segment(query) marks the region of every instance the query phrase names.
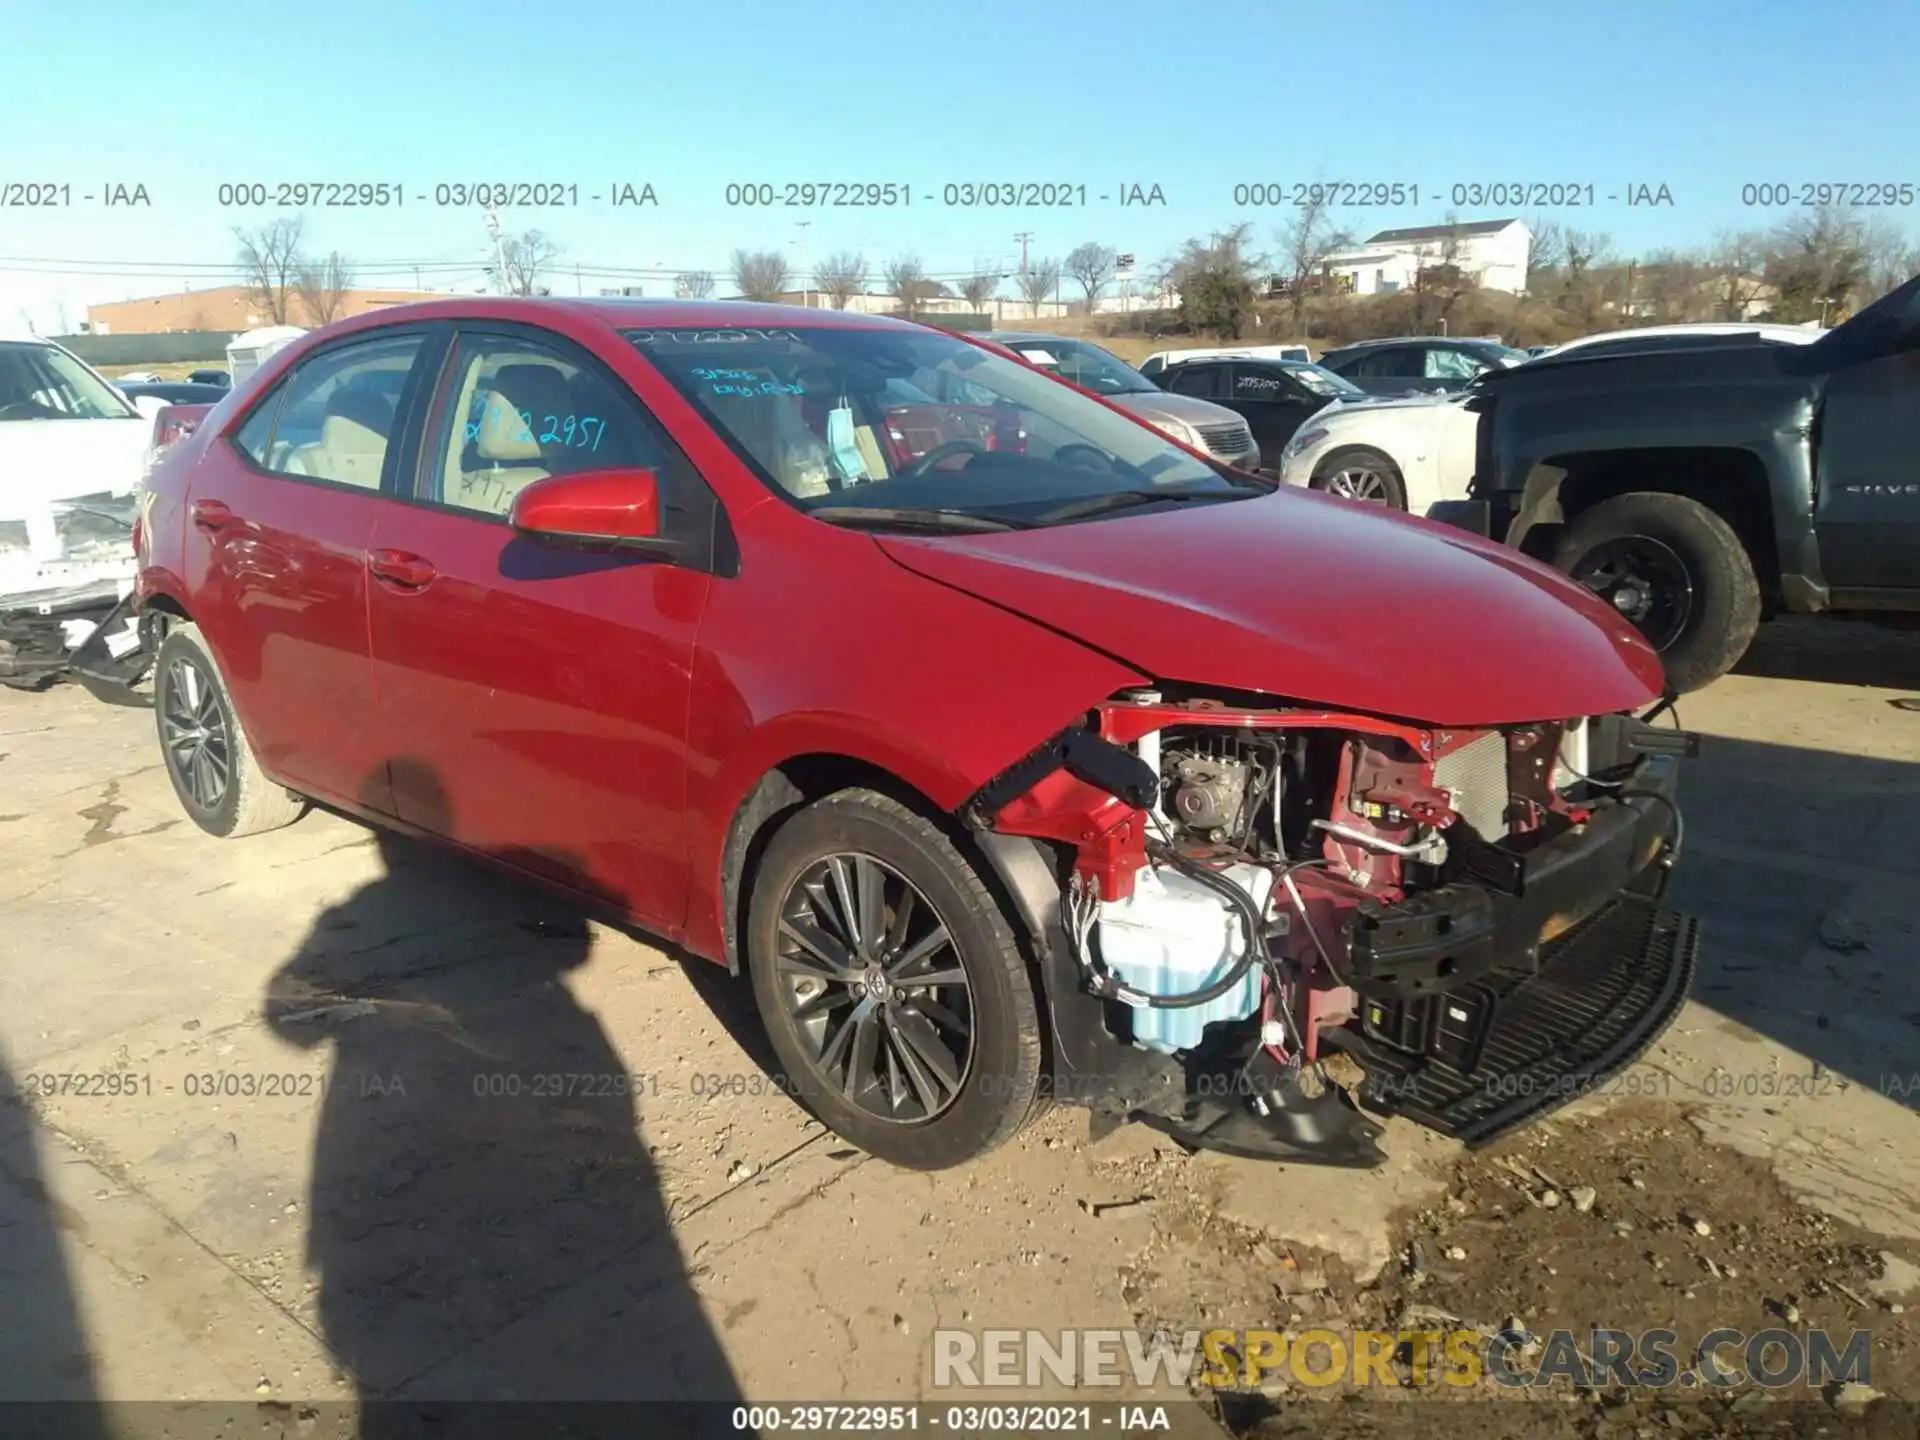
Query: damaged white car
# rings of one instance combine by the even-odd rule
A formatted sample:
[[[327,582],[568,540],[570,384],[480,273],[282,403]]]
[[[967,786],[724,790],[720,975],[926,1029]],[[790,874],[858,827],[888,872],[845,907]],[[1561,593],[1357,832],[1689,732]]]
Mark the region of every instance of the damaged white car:
[[[67,671],[74,651],[94,634],[132,589],[135,567],[132,536],[137,491],[162,401],[129,402],[114,386],[68,350],[42,337],[0,338],[0,684],[38,689]]]

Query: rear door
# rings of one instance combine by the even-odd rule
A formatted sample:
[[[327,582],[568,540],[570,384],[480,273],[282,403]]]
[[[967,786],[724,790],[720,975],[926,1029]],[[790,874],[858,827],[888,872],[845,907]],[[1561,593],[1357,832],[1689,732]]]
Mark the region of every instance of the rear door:
[[[1920,350],[1907,350],[1840,369],[1829,378],[1819,423],[1816,525],[1822,567],[1831,586],[1885,591],[1920,589]]]
[[[305,792],[385,811],[388,803],[377,729],[367,637],[367,546],[402,466],[402,432],[445,333],[435,326],[354,335],[307,356],[206,449],[189,482],[185,568],[196,619],[219,661],[242,726],[267,772]]]
[[[1301,424],[1326,403],[1323,397],[1312,397],[1280,367],[1249,362],[1235,362],[1231,367],[1226,404],[1247,418],[1263,456],[1277,457]]]
[[[686,731],[695,638],[712,579],[717,501],[667,433],[604,360],[544,329],[488,323],[460,325],[435,391],[408,496],[382,515],[370,542],[370,632],[382,735],[398,815],[409,823],[605,901],[669,929],[683,922],[687,894]],[[546,476],[637,466],[655,471],[671,536],[685,542],[675,561],[555,549],[517,535],[507,520],[518,491]]]

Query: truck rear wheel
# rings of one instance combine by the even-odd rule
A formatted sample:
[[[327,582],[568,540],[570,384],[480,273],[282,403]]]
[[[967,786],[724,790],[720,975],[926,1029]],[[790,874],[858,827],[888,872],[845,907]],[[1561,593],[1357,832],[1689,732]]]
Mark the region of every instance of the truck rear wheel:
[[[1760,622],[1760,590],[1752,562],[1738,536],[1722,517],[1692,498],[1663,492],[1634,492],[1605,501],[1573,517],[1553,559],[1558,568],[1600,596],[1635,625],[1659,653],[1670,683],[1682,693],[1700,689],[1729,671],[1745,655]]]

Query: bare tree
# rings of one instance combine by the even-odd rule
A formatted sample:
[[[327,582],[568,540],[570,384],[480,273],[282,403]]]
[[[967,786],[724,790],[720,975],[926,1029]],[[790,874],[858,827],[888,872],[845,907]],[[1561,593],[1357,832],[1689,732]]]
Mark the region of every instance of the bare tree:
[[[1742,321],[1749,318],[1748,311],[1760,297],[1765,287],[1766,239],[1759,231],[1722,231],[1715,238],[1709,250],[1706,265],[1712,290],[1713,318],[1724,321]]]
[[[1877,217],[1866,224],[1864,239],[1868,265],[1867,298],[1874,299],[1886,294],[1920,273],[1920,241],[1901,227],[1883,217]]]
[[[303,263],[305,224],[303,215],[284,216],[251,232],[236,227],[234,233],[239,245],[239,263],[247,300],[274,325],[288,325]]]
[[[864,254],[842,251],[828,256],[817,269],[817,286],[828,297],[835,309],[844,310],[855,295],[863,293],[868,277],[868,267]]]
[[[1060,266],[1058,261],[1051,259],[1041,259],[1031,263],[1028,269],[1019,275],[1018,284],[1022,294],[1029,304],[1033,315],[1038,317],[1040,304],[1057,289],[1060,277]]]
[[[890,259],[884,267],[883,274],[888,292],[898,297],[903,313],[909,318],[913,318],[928,299],[937,293],[940,287],[927,277],[923,264],[916,255],[906,254]]]
[[[505,295],[530,296],[549,293],[538,281],[562,252],[562,247],[543,232],[534,228],[516,236],[504,236],[499,241],[497,262],[487,268],[490,279]]]
[[[737,248],[732,257],[733,280],[741,295],[748,300],[771,302],[778,300],[785,291],[789,277],[789,268],[785,257],[777,250],[752,252]]]
[[[1323,277],[1329,260],[1354,243],[1352,233],[1334,224],[1322,187],[1309,187],[1307,201],[1297,208],[1293,220],[1279,232],[1280,264],[1288,285],[1289,335],[1301,335],[1305,305],[1309,292]]]
[[[981,271],[973,274],[960,284],[959,293],[976,312],[982,310],[997,291],[1002,280],[998,273]]]
[[[1795,216],[1779,224],[1767,237],[1766,279],[1776,292],[1775,315],[1788,321],[1826,320],[1829,316],[1846,314],[1867,288],[1870,267],[1865,224],[1856,214],[1836,205]]]
[[[1188,328],[1234,339],[1250,323],[1254,314],[1254,275],[1268,263],[1265,257],[1250,249],[1252,225],[1244,223],[1229,230],[1216,233],[1207,239],[1189,239],[1165,266],[1166,283],[1178,292],[1182,317]]]
[[[709,270],[683,272],[675,277],[675,294],[677,298],[688,299],[704,299],[710,297],[715,287],[715,278]]]
[[[1064,262],[1064,272],[1078,282],[1085,292],[1087,313],[1091,315],[1101,292],[1112,277],[1116,260],[1116,251],[1093,240],[1082,244],[1069,253]]]
[[[324,259],[303,264],[299,271],[297,289],[302,308],[310,324],[318,326],[327,324],[344,316],[346,295],[352,289],[353,277],[352,268],[338,250],[329,252]]]

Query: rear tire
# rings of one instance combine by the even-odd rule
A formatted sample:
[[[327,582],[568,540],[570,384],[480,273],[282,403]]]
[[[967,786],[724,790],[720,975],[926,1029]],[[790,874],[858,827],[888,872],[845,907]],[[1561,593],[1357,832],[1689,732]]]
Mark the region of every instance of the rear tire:
[[[1648,491],[1616,496],[1574,516],[1557,548],[1554,565],[1610,602],[1638,627],[1659,653],[1670,684],[1682,693],[1701,689],[1733,668],[1749,649],[1761,617],[1760,587],[1751,559],[1733,528],[1709,507],[1683,495]]]
[[[191,819],[211,836],[230,838],[260,833],[286,826],[304,814],[308,804],[265,776],[240,725],[219,667],[196,624],[173,626],[157,650],[153,674],[156,726],[163,760],[177,797]]]
[[[768,845],[753,880],[745,945],[756,1001],[792,1094],[831,1129],[860,1149],[906,1169],[937,1170],[963,1164],[1007,1142],[1039,1111],[1042,1040],[1033,979],[1009,924],[979,876],[938,826],[884,794],[853,788],[819,800],[788,819]]]
[[[1404,480],[1398,465],[1382,452],[1366,447],[1350,447],[1332,451],[1319,462],[1309,483],[1311,488],[1363,503],[1379,504],[1404,511],[1408,508]]]

